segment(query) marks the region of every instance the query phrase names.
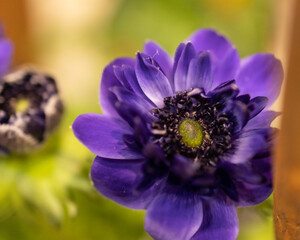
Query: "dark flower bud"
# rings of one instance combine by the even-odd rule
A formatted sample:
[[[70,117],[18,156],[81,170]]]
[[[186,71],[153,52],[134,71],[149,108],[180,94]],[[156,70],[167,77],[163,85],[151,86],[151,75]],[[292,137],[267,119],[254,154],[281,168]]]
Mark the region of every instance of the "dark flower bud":
[[[63,112],[63,104],[61,99],[58,94],[58,90],[54,79],[49,76],[28,68],[21,68],[6,75],[4,75],[0,81],[0,147],[3,153],[11,152],[16,153],[28,153],[34,150],[44,142],[44,141],[60,122]]]

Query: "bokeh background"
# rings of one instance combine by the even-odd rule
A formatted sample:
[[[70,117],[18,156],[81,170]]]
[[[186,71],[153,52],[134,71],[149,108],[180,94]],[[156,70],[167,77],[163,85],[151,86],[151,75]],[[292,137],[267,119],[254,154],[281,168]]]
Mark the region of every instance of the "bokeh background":
[[[79,114],[90,112],[101,112],[98,102],[98,91],[102,69],[114,58],[122,56],[134,56],[138,50],[142,50],[144,42],[148,39],[156,41],[173,55],[178,44],[199,28],[211,27],[226,35],[236,46],[242,58],[257,52],[269,52],[281,54],[283,50],[279,47],[278,26],[278,1],[273,0],[107,0],[12,0],[0,2],[0,19],[5,29],[6,35],[14,41],[15,51],[13,66],[31,62],[43,71],[52,74],[57,80],[66,110],[63,122],[57,131],[39,151],[27,156],[18,156],[0,157],[0,240],[28,240],[69,240],[101,239],[110,240],[147,240],[151,239],[143,229],[144,211],[134,211],[120,206],[101,196],[93,189],[88,173],[94,157],[74,138],[70,125]],[[240,227],[239,240],[269,240],[274,239],[272,214],[274,201],[270,198],[259,206],[239,209]],[[273,108],[279,111],[281,105],[279,100]]]

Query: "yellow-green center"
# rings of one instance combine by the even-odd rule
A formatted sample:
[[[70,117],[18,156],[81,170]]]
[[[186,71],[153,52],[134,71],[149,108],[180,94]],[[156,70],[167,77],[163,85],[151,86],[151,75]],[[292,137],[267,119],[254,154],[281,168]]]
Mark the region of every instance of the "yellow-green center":
[[[203,140],[203,132],[201,127],[199,123],[198,122],[191,119],[187,119],[183,121],[182,121],[179,126],[179,131],[182,137],[182,141],[188,146],[193,148],[196,147],[200,146]]]
[[[20,99],[16,101],[15,106],[16,113],[17,112],[22,112],[29,108],[30,104],[30,101],[29,100],[24,98],[25,99]]]

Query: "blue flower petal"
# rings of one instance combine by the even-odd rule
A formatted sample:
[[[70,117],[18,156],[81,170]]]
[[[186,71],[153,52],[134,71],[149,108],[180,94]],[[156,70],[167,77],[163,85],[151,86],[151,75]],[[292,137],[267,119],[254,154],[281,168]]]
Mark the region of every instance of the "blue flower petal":
[[[252,166],[255,172],[259,174],[265,178],[265,186],[268,185],[270,185],[267,187],[272,187],[272,178],[273,180],[272,171],[272,163],[273,165],[272,157],[272,153],[270,149],[267,149],[270,151],[267,151],[264,155],[258,156],[250,160]]]
[[[137,152],[132,151],[124,142],[122,138],[124,134],[130,134],[132,130],[130,128],[126,123],[120,120],[111,118],[104,115],[89,113],[91,114],[84,114],[77,117],[72,126],[75,136],[92,152],[97,155],[105,158],[124,159],[138,159],[142,158],[141,154]]]
[[[216,171],[216,181],[218,188],[224,192],[229,198],[236,202],[239,198],[238,193],[236,188],[232,177],[231,172],[226,169],[226,165],[223,163]]]
[[[235,79],[237,73],[240,66],[240,60],[238,52],[235,48],[231,48],[228,52],[222,59],[213,61],[212,65],[214,66],[213,74],[214,78],[213,83],[213,87],[214,87],[223,82]]]
[[[255,185],[260,185],[266,183],[267,179],[265,179],[264,174],[256,170],[251,164],[234,164],[227,162],[223,164],[222,168],[225,168],[228,173],[232,179],[244,182]]]
[[[168,79],[171,79],[172,77],[172,71],[173,63],[171,58],[167,52],[163,49],[156,43],[152,41],[147,41],[144,46],[144,52],[148,55],[150,56],[158,63],[162,70],[165,74]]]
[[[181,43],[180,43],[176,50],[174,57],[174,62],[173,66],[172,75],[171,84],[174,90],[174,80],[175,72],[177,68],[178,62],[181,56],[182,52],[186,45],[187,44]]]
[[[230,120],[234,123],[234,127],[233,132],[235,134],[239,133],[247,123],[249,119],[250,116],[248,110],[247,105],[242,102],[236,101],[229,102],[227,104],[225,109],[224,110],[225,113],[229,116]]]
[[[234,48],[230,41],[228,40],[223,36],[219,34],[215,31],[211,29],[200,29],[190,36],[187,41],[190,41],[194,46],[197,52],[202,51],[211,51],[215,54],[218,59],[222,59],[229,52]]]
[[[234,155],[230,157],[228,157],[228,161],[232,163],[238,164],[239,163],[244,163],[246,162],[265,149],[268,143],[268,138],[267,140],[266,135],[268,135],[269,128],[267,129],[260,129],[245,131],[239,136],[234,145],[235,145],[234,151]]]
[[[152,187],[144,191],[137,191],[135,190],[141,170],[143,162],[137,160],[133,161],[128,160],[126,161],[122,160],[110,159],[101,158],[97,156],[95,159],[91,168],[91,178],[97,190],[105,196],[124,206],[136,209],[145,209],[150,203],[156,195],[160,187],[159,185],[155,185]]]
[[[215,31],[211,29],[203,29],[196,31],[193,35],[189,37],[187,41],[192,42],[197,52],[204,51],[211,51],[213,58],[213,63],[212,61],[214,79],[213,83],[213,87],[215,87],[222,83],[230,80],[235,79],[240,63],[240,59],[237,51],[235,47],[223,36],[219,34]]]
[[[264,201],[271,195],[273,191],[272,184],[258,185],[254,185],[244,182],[238,182],[237,184],[236,182],[236,187],[239,194],[239,201],[236,203],[237,207],[246,207],[255,205],[260,203]]]
[[[0,42],[0,76],[4,75],[8,70],[11,63],[13,51],[13,47],[11,42],[9,40],[5,39],[1,39]]]
[[[133,90],[126,77],[124,73],[124,69],[125,65],[122,65],[122,67],[114,65],[113,68],[114,68],[114,72],[115,76],[119,81],[124,88],[130,90],[128,91],[133,91]]]
[[[204,202],[203,205],[204,211],[203,218],[203,222],[201,226],[194,236],[190,239],[193,240],[236,240],[239,231],[237,214],[234,206],[226,204],[226,203],[221,201],[211,199]]]
[[[168,96],[171,96],[173,93],[169,80],[166,77],[158,68],[153,65],[152,65],[139,53],[138,52],[137,57],[136,73],[139,84],[141,88],[147,97],[154,103],[158,106],[163,104],[163,99]]]
[[[117,117],[118,115],[114,107],[114,104],[116,100],[117,100],[115,96],[109,89],[114,86],[122,86],[122,85],[115,75],[114,70],[115,67],[118,66],[120,67],[125,64],[126,65],[134,66],[135,62],[135,60],[131,58],[119,58],[110,63],[104,70],[102,76],[100,88],[100,103],[102,111],[107,115],[110,115],[114,117]]]
[[[198,171],[200,164],[197,162],[190,161],[190,159],[180,155],[175,155],[173,159],[172,164],[170,167],[170,171],[174,174],[174,177],[179,178],[184,181],[189,179],[193,176],[194,176],[197,171]]]
[[[122,68],[124,75],[131,88],[133,92],[143,98],[151,104],[153,104],[154,105],[151,100],[147,97],[141,88],[138,82],[135,71],[134,67],[126,65],[123,65]]]
[[[245,94],[243,95],[239,95],[237,98],[236,96],[236,100],[241,102],[245,104],[248,104],[250,102],[250,98],[251,98],[249,94]]]
[[[270,107],[279,95],[283,79],[283,69],[280,61],[270,54],[256,54],[242,60],[241,68],[236,78],[238,86],[242,94],[250,94],[252,98],[259,96],[263,96],[267,97],[269,101],[266,107]]]
[[[147,101],[141,97],[140,97],[129,91],[121,87],[113,87],[111,90],[116,96],[118,100],[133,107],[134,108],[138,109],[139,111],[145,115],[150,119],[152,118],[153,120],[153,116],[151,111],[155,106],[151,104]]]
[[[202,200],[195,196],[191,194],[182,192],[180,194],[165,192],[158,195],[155,199],[151,204],[147,210],[145,222],[145,228],[148,233],[155,239],[162,240],[189,240],[196,232],[199,228],[202,222],[203,212],[202,204]]]
[[[207,92],[211,89],[212,83],[212,73],[210,55],[208,52],[200,52],[196,58],[192,59],[189,65],[188,72],[187,76],[186,89],[195,88],[202,88]]]
[[[252,118],[254,117],[262,111],[266,106],[268,102],[268,99],[265,97],[256,97],[252,99],[251,99],[249,103],[248,104],[248,109],[250,112],[250,118]]]
[[[146,101],[153,106],[155,105],[151,102],[151,101],[144,93],[140,87],[133,67],[128,65],[124,65],[123,63],[122,67],[120,67],[116,65],[113,66],[115,76],[126,91],[130,92],[135,95],[137,95],[141,97]],[[122,88],[119,86],[115,86],[111,88]]]
[[[262,112],[253,118],[249,120],[247,124],[244,129],[245,131],[248,130],[254,129],[265,128],[269,127],[272,122],[280,115],[280,113],[272,111],[264,111]]]
[[[144,145],[148,140],[150,133],[148,128],[147,123],[153,121],[152,116],[149,114],[145,114],[144,110],[142,110],[131,105],[127,104],[123,102],[116,102],[115,106],[117,110],[120,115],[132,128],[132,132],[135,140],[135,144],[139,144]],[[123,134],[123,140],[124,138],[125,134],[124,136]],[[128,145],[131,146],[132,144]],[[126,143],[128,146],[127,142]],[[141,150],[141,145],[140,148]]]
[[[184,47],[178,60],[177,65],[175,70],[174,81],[175,92],[179,91],[183,91],[187,89],[187,77],[190,63],[192,59],[196,57],[196,52],[192,44],[191,43],[187,43]]]
[[[213,102],[219,102],[224,104],[225,107],[228,102],[231,103],[231,101],[230,100],[234,98],[239,94],[239,90],[237,87],[235,80],[230,80],[232,81],[228,81],[221,84],[207,94],[207,95],[213,99]]]

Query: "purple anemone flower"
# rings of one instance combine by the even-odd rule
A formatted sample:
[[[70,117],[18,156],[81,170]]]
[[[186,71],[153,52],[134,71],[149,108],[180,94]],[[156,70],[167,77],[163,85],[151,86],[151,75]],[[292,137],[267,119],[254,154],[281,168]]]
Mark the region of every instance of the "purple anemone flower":
[[[173,58],[154,42],[150,41],[145,44],[143,52],[138,52],[136,58],[120,58],[115,60],[104,69],[100,90],[100,102],[104,114],[83,114],[76,119],[73,125],[75,136],[96,155],[91,171],[92,181],[100,193],[120,204],[135,209],[146,209],[145,229],[155,240],[203,240],[212,239],[233,240],[238,236],[238,222],[236,207],[258,204],[268,198],[272,191],[272,151],[275,129],[269,126],[279,113],[268,110],[279,94],[283,78],[283,71],[280,61],[270,54],[256,54],[241,60],[235,47],[223,36],[210,29],[203,29],[196,32],[186,41],[179,45]]]

